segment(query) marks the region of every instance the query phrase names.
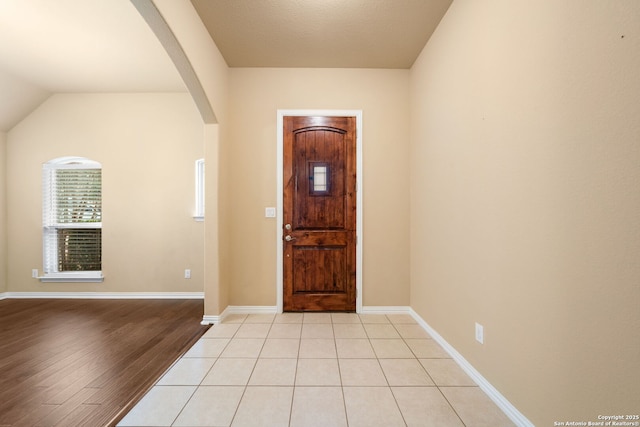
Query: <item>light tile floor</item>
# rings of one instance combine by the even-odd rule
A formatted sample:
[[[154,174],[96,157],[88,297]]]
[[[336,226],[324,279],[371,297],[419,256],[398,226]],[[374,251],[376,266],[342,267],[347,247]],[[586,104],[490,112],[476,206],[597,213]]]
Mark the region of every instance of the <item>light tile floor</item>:
[[[342,426],[354,427],[433,426],[499,427],[514,425],[506,416],[429,335],[408,315],[363,315],[340,313],[286,313],[277,315],[229,315],[222,324],[214,325],[156,384],[118,425],[123,426],[207,426],[323,427]]]

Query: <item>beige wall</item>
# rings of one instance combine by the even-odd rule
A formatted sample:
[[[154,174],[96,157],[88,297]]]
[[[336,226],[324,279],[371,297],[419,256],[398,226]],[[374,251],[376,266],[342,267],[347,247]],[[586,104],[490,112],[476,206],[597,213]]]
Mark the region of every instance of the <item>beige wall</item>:
[[[6,213],[7,209],[6,196],[6,132],[0,132],[0,293],[6,292],[7,278],[7,232]]]
[[[411,306],[536,426],[552,426],[554,421],[597,421],[598,415],[637,414],[640,352],[640,221],[640,78],[640,2],[633,0],[611,2],[572,0],[563,2],[455,1],[412,69],[411,74],[411,238]],[[474,341],[474,321],[484,325],[485,345]]]
[[[382,306],[409,305],[408,246],[408,159],[408,70],[291,69],[230,69],[229,143],[222,148],[221,173],[228,193],[222,204],[227,220],[222,226],[231,236],[223,250],[229,270],[230,305],[276,305],[276,219],[264,218],[264,207],[276,205],[276,121],[278,109],[354,109],[363,111],[363,153],[364,241],[363,299],[364,305]]]
[[[204,123],[203,127],[206,170],[206,208],[204,257],[205,261],[205,315],[217,316],[229,305],[229,283],[226,262],[226,253],[219,248],[226,246],[229,236],[222,224],[226,224],[225,212],[218,208],[220,202],[225,200],[225,189],[220,183],[224,181],[220,171],[219,156],[227,140],[228,80],[228,68],[224,59],[203,24],[189,0],[154,0],[155,5],[178,41],[199,81],[216,118],[216,123]],[[193,94],[195,98],[201,95]]]
[[[8,292],[50,291],[85,292],[202,292],[204,278],[203,239],[203,224],[193,221],[194,197],[194,161],[203,156],[203,134],[202,123],[189,94],[66,94],[54,95],[8,133],[6,158],[7,172],[8,238],[10,242],[8,256]],[[77,284],[42,283],[31,277],[31,270],[36,268],[42,271],[41,206],[41,169],[43,163],[55,158],[70,155],[86,157],[101,162],[103,167],[103,260],[104,284],[83,283]],[[184,279],[184,271],[191,268],[192,279]]]

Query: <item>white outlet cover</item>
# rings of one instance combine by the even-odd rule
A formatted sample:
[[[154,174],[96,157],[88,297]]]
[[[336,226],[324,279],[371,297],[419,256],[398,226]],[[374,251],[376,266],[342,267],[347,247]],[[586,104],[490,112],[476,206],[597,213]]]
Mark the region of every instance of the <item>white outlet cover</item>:
[[[268,218],[275,218],[276,216],[276,208],[274,207],[266,207],[265,210],[265,217]]]

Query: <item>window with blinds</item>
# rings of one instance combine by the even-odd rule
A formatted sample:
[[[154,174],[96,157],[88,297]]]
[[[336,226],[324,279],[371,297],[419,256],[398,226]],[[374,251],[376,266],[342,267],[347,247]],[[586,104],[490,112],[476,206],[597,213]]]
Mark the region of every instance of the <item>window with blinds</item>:
[[[87,281],[102,280],[102,171],[100,163],[79,157],[64,157],[44,164],[43,173],[43,242],[44,264],[44,280],[49,279],[53,281]]]

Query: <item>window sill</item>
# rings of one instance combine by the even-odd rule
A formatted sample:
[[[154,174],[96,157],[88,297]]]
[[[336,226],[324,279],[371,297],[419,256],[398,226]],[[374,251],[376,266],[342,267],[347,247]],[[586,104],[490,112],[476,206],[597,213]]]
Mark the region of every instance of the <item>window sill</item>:
[[[79,273],[57,273],[47,274],[38,278],[41,282],[74,283],[101,283],[104,281],[104,277],[101,272],[83,272]]]

